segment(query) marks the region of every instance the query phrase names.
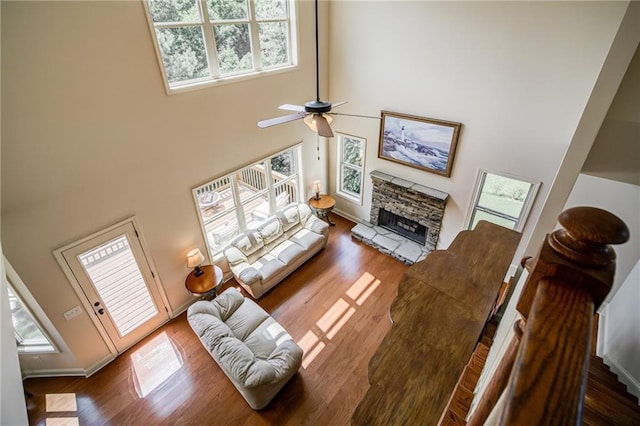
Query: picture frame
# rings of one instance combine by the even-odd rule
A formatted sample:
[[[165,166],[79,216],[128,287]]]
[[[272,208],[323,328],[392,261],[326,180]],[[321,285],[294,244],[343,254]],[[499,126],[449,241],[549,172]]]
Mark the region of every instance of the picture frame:
[[[387,111],[381,111],[381,118],[378,157],[387,160],[450,178],[461,127],[461,123],[422,117]]]

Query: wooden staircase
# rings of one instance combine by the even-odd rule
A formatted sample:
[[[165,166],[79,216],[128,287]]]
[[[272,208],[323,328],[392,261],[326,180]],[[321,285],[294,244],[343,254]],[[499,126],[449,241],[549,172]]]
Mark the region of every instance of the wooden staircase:
[[[591,354],[588,374],[587,389],[585,397],[582,424],[588,426],[617,425],[640,425],[640,408],[637,398],[628,392],[626,386],[619,381],[617,375],[610,370],[600,357]],[[473,398],[473,392],[485,363],[495,333],[496,325],[490,321],[485,328],[483,335],[459,379],[444,416],[439,425],[454,426],[467,425],[465,420]]]

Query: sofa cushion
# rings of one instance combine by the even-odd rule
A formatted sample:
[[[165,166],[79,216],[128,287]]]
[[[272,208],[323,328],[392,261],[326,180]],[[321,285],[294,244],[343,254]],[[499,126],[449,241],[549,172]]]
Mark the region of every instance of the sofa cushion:
[[[233,314],[227,318],[225,322],[237,338],[243,341],[259,327],[265,321],[271,317],[260,307],[254,302],[250,300],[246,300],[243,304],[237,308]]]
[[[244,283],[248,285],[258,282],[262,279],[262,275],[258,270],[253,267],[247,267],[242,269],[238,275],[239,280]]]
[[[294,203],[289,205],[282,210],[276,213],[278,218],[282,224],[283,232],[287,233],[292,227],[300,223],[299,209],[297,204]]]
[[[261,257],[251,264],[252,267],[259,271],[263,281],[267,281],[273,276],[283,271],[286,266],[283,262],[279,260],[272,255],[268,253]]]
[[[258,228],[258,232],[261,236],[265,246],[277,240],[281,236],[283,235],[282,225],[280,221],[275,217],[273,217],[264,223]]]
[[[247,230],[242,234],[235,238],[231,241],[230,245],[235,247],[241,251],[245,256],[249,256],[264,246],[264,242],[260,233],[253,230]]]
[[[285,240],[272,249],[269,253],[285,264],[289,265],[293,262],[305,254],[305,249],[300,245],[288,240]]]
[[[325,240],[323,235],[312,232],[305,228],[303,228],[289,238],[289,240],[301,246],[304,250],[308,250],[320,245],[324,244],[324,240]]]
[[[283,341],[292,339],[291,337],[280,324],[270,317],[261,323],[244,341],[244,342],[251,350],[258,359],[266,360],[270,357],[272,353]]]

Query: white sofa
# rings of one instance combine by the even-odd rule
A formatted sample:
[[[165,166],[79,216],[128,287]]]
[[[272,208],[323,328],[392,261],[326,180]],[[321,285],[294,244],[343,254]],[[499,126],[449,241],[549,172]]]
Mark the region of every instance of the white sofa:
[[[251,407],[257,410],[266,406],[301,366],[303,351],[291,338],[284,328],[259,306],[254,302],[242,296],[236,288],[230,288],[211,301],[197,301],[189,307],[187,315],[188,322],[204,346]]]
[[[250,229],[234,238],[224,252],[227,261],[236,280],[253,298],[257,299],[287,276],[325,246],[328,238],[328,225],[316,217],[306,204],[292,203],[266,220],[256,229]]]

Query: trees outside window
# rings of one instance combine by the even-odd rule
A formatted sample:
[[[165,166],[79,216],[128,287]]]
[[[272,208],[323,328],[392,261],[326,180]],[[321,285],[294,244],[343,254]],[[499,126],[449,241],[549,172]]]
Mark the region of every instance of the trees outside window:
[[[467,229],[473,229],[480,220],[485,220],[521,232],[540,184],[530,179],[512,176],[505,173],[494,172],[485,170],[480,170],[474,195],[474,201],[467,222]]]
[[[184,86],[203,85],[231,76],[255,73],[294,65],[291,42],[295,35],[292,26],[292,0],[147,0],[145,3],[155,42],[169,89],[177,89]]]
[[[366,139],[354,136],[343,134],[338,134],[337,140],[338,158],[338,168],[337,193],[348,199],[362,204],[362,195],[364,180],[364,163]]]

